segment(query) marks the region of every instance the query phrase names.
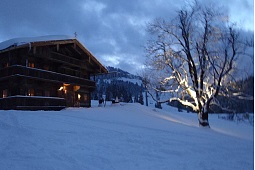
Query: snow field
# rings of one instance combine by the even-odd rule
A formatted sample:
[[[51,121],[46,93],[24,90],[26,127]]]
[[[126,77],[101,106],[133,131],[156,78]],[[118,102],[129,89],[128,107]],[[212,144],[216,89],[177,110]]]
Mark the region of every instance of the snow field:
[[[181,112],[177,112],[177,109],[169,107],[167,111],[146,107],[139,104],[124,104],[124,103],[113,105],[107,104],[106,107],[98,107],[96,102],[92,108],[68,108],[59,112],[49,111],[0,111],[0,165],[1,169],[71,169],[180,169],[248,169],[253,169],[253,153],[254,149],[253,142],[253,127],[246,124],[238,124],[224,120],[218,119],[216,115],[209,117],[211,128],[209,129],[198,127],[197,118],[195,114]]]

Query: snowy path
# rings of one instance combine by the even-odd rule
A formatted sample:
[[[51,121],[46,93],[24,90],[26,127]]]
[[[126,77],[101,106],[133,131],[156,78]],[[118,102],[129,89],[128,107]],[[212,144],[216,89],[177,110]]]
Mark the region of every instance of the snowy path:
[[[58,112],[47,112],[39,111],[35,112],[23,111],[0,111],[0,165],[1,169],[68,169],[168,169],[227,169],[231,170],[236,169],[253,169],[253,127],[245,124],[237,124],[223,120],[219,120],[213,117],[211,119],[211,129],[206,129],[197,127],[196,116],[193,114],[182,113],[180,114],[172,109],[171,113],[161,110],[157,110],[136,104],[124,104],[120,105],[103,107],[95,107],[86,109],[78,108],[71,108]]]

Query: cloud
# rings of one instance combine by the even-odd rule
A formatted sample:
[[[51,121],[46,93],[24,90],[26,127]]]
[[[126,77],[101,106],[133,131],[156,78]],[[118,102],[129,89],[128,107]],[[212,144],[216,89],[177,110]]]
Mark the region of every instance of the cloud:
[[[83,8],[86,12],[95,13],[99,15],[101,15],[99,14],[103,11],[102,10],[106,8],[106,5],[103,3],[91,0],[92,1],[85,1],[84,5],[83,3]]]
[[[230,19],[234,22],[236,22],[239,26],[248,31],[254,29],[254,9],[253,11],[254,4],[252,0],[246,0],[240,1],[236,0],[230,3]]]
[[[246,31],[254,31],[254,1],[250,0],[231,0],[231,2],[228,0],[220,0],[222,1],[217,1],[217,5],[223,12],[222,7],[224,10],[224,12],[228,14],[230,21],[231,22],[235,23],[240,27]],[[215,0],[207,0],[206,3],[211,5],[212,7],[215,6]],[[198,0],[202,3],[206,1],[200,0]]]
[[[0,41],[18,37],[38,36],[47,35],[74,35],[74,31],[78,33],[78,38],[104,65],[108,65],[120,68],[133,73],[137,73],[137,68],[142,67],[145,60],[143,47],[148,39],[148,35],[146,31],[146,24],[156,18],[161,17],[166,19],[172,17],[178,9],[186,5],[190,1],[184,1],[174,0],[170,1],[160,0],[131,0],[127,1],[107,0],[78,0],[74,1],[66,0],[45,0],[41,1],[27,0],[1,0],[0,3],[1,8],[0,13]],[[238,22],[238,15],[245,25],[254,17],[249,13],[254,10],[249,0],[244,1],[236,0],[230,3],[226,0],[219,2],[227,7],[226,8]],[[212,3],[215,1],[201,1],[203,3]],[[234,11],[239,9],[242,9],[242,14]]]

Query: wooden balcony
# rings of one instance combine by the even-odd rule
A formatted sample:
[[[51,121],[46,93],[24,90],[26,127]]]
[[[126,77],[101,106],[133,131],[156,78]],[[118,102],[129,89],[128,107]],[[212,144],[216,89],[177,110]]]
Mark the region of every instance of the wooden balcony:
[[[78,85],[86,87],[92,90],[94,89],[96,85],[95,82],[87,79],[82,78],[54,72],[41,69],[34,68],[17,65],[14,65],[0,70],[0,80],[3,79],[7,78],[11,76],[18,76],[45,81],[51,82],[62,83]]]

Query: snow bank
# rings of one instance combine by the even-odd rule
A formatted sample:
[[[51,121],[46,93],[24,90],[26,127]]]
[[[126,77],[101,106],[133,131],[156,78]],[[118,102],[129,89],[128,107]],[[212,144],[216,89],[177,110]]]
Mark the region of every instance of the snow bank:
[[[10,47],[14,47],[22,45],[27,44],[34,42],[50,41],[57,40],[62,40],[75,39],[75,38],[70,36],[64,35],[52,35],[50,36],[44,36],[34,37],[30,37],[16,38],[5,41],[1,43],[0,44],[0,50],[2,50],[6,49]]]
[[[21,170],[34,169],[131,169],[202,169],[253,169],[253,127],[245,124],[232,124],[223,120],[210,122],[212,127],[211,129],[206,129],[197,127],[197,119],[195,114],[180,112],[170,107],[171,112],[164,111],[135,104],[126,104],[122,103],[115,105],[111,105],[107,103],[106,107],[97,107],[98,102],[92,102],[92,108],[69,108],[59,112],[47,111],[0,111],[0,161],[1,169],[17,169]],[[245,131],[247,137],[244,138],[238,134]],[[230,127],[232,134],[222,133],[221,131],[228,131]],[[214,130],[218,128],[222,130]]]

